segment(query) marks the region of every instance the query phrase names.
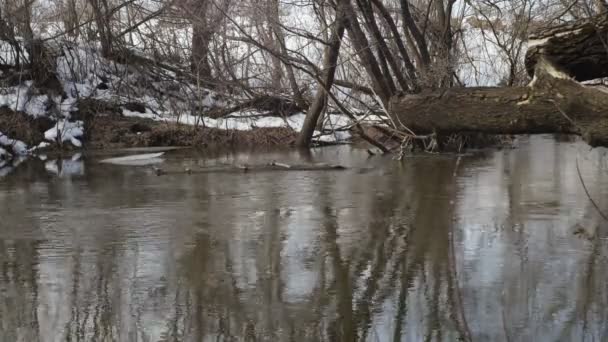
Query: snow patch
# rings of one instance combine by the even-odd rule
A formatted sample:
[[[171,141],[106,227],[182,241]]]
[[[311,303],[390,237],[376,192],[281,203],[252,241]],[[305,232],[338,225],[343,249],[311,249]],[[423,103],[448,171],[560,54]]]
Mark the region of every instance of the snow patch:
[[[568,31],[557,33],[548,37],[537,39],[529,39],[527,43],[528,49],[530,49],[536,46],[543,45],[553,38],[556,38],[563,37],[571,35],[575,35],[581,32],[584,29],[579,29],[572,31]]]
[[[25,155],[28,153],[28,149],[26,144],[20,140],[12,139],[0,132],[0,145],[3,146],[8,147],[15,153],[19,155]]]
[[[527,43],[528,49],[530,49],[536,46],[543,45],[549,41],[550,39],[550,37],[546,37],[548,38],[536,39],[529,39]]]
[[[4,149],[0,147],[0,168],[1,168],[7,165],[9,160],[13,159],[12,158],[12,155],[7,151]]]
[[[347,131],[336,131],[332,133],[319,136],[316,140],[319,142],[330,143],[334,143],[347,141],[353,136]],[[320,134],[322,134],[320,132],[316,131],[315,130],[315,135]]]
[[[68,141],[75,147],[81,147],[82,145],[81,140],[77,139],[83,135],[83,121],[76,121],[72,122],[65,120],[59,120],[54,127],[46,131],[44,135],[46,140],[54,142],[60,142],[62,143]]]

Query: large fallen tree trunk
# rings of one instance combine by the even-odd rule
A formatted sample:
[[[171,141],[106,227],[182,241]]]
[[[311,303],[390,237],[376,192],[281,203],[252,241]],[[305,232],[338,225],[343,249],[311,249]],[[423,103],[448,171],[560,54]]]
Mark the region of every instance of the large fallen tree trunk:
[[[537,34],[526,57],[526,66],[535,78],[527,87],[509,88],[454,88],[411,95],[393,97],[390,102],[389,113],[397,125],[419,134],[447,134],[473,132],[500,134],[563,133],[581,135],[592,146],[608,146],[608,93],[596,88],[583,85],[575,81],[608,76],[608,46],[604,44],[608,35],[608,26],[605,19],[595,19],[583,22],[545,30]]]
[[[566,73],[578,81],[582,81],[608,77],[608,16],[602,15],[588,19],[540,30],[530,35],[528,41],[528,48],[525,60],[525,64],[529,75],[533,76],[538,60],[543,59],[560,68]]]

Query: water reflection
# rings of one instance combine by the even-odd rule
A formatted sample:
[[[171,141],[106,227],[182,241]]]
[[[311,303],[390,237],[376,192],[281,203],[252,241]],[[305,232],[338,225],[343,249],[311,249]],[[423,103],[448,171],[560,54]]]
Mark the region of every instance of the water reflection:
[[[96,163],[92,158],[57,162],[63,172],[49,173],[45,163],[27,162],[0,182],[0,341],[401,341],[449,341],[606,340],[606,290],[607,227],[581,188],[576,169],[577,160],[590,193],[601,208],[608,208],[606,162],[602,149],[590,151],[581,144],[557,143],[545,136],[522,142],[519,149],[464,156],[431,156],[410,158],[401,164],[384,157],[368,159],[365,152],[343,148],[318,150],[306,156],[296,152],[281,153],[200,155],[182,151],[167,154],[166,167],[212,166],[217,164],[310,161],[339,161],[356,169],[343,172],[288,172],[278,173],[171,175],[158,177],[147,167],[123,167]],[[359,172],[359,167],[374,167],[371,171]]]
[[[49,160],[45,162],[45,169],[49,172],[60,177],[80,176],[84,175],[84,163],[81,159],[82,157],[80,153],[78,153],[73,155],[70,159],[61,159]]]

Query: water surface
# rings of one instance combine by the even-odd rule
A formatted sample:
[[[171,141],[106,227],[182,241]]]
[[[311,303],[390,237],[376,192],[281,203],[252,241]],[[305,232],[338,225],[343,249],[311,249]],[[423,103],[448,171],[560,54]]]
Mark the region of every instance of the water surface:
[[[233,164],[332,162],[352,167],[347,171],[183,174],[157,176],[151,167],[120,166],[98,163],[100,157],[25,162],[0,179],[0,341],[543,341],[603,341],[608,340],[607,225],[584,192],[577,171],[577,163],[590,194],[600,208],[608,209],[608,179],[604,149],[591,150],[582,143],[556,142],[551,137],[522,138],[517,148],[464,155],[422,155],[396,162],[389,157],[368,157],[366,152],[348,147],[326,148],[307,153],[294,151],[249,153],[167,152],[161,168],[175,170]]]

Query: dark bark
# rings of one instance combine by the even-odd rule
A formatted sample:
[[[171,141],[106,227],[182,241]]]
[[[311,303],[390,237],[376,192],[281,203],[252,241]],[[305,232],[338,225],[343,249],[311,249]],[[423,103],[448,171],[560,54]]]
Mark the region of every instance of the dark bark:
[[[345,4],[348,22],[347,29],[353,45],[361,61],[361,63],[372,81],[374,90],[383,102],[387,103],[391,95],[393,95],[385,77],[390,75],[385,76],[382,72],[378,61],[371,50],[368,40],[357,19],[357,14],[350,1],[348,0]]]
[[[478,132],[490,134],[514,134],[561,133],[581,135],[590,146],[608,146],[608,92],[576,82],[608,76],[608,18],[602,15],[585,20],[541,30],[530,37],[529,49],[526,55],[526,69],[535,78],[527,87],[503,88],[455,88],[429,91],[414,95],[405,95],[392,98],[389,105],[389,114],[399,129],[412,131],[417,134],[433,134],[444,135],[458,133]]]
[[[78,28],[79,23],[77,10],[76,5],[76,0],[64,0],[62,3],[63,7],[62,12],[62,21],[64,25],[67,35],[71,37],[78,37],[79,33],[79,26]]]
[[[261,116],[274,115],[284,117],[282,116],[287,116],[304,111],[307,107],[301,107],[295,102],[289,98],[279,96],[265,95],[261,95],[232,107],[218,109],[209,111],[206,115],[212,118],[218,118],[226,116],[237,111],[249,108],[252,108],[266,112],[271,112],[258,115]],[[256,116],[255,114],[250,117]]]
[[[389,65],[388,59],[390,55],[386,55],[382,50],[377,50],[377,60],[379,64],[381,70],[387,87],[391,95],[396,93],[397,89],[392,77],[390,70]],[[404,89],[407,90],[407,88]]]
[[[320,116],[327,102],[328,97],[327,92],[330,90],[334,80],[336,68],[343,36],[348,22],[345,4],[351,0],[339,0],[336,7],[336,17],[329,42],[325,49],[323,65],[323,71],[318,80],[318,86],[317,93],[313,102],[309,108],[301,131],[297,138],[296,145],[300,147],[309,147],[311,142],[315,127]]]
[[[208,87],[212,86],[211,81],[212,77],[211,66],[209,60],[209,45],[211,41],[213,33],[208,24],[209,9],[210,5],[208,0],[201,0],[197,1],[187,2],[186,10],[189,10],[192,27],[191,58],[191,70],[197,79],[201,86]]]
[[[417,47],[417,51],[420,56],[420,61],[423,67],[429,66],[430,62],[430,57],[427,44],[423,34],[416,24],[411,14],[409,6],[409,0],[400,0],[401,9],[401,13],[403,18],[403,26],[404,34],[407,36],[411,35],[415,41]]]
[[[451,20],[452,18],[452,13],[455,0],[448,0],[445,9],[443,4],[443,0],[436,0],[435,3],[436,11],[441,31],[439,40],[435,44],[435,54],[439,57],[442,62],[441,65],[443,70],[440,70],[438,82],[440,87],[450,87],[454,84],[453,81],[454,70],[452,54],[453,36]]]
[[[525,61],[526,69],[531,77],[534,73],[535,67],[539,59],[544,58],[572,77],[579,81],[608,77],[608,17],[604,16],[597,17],[549,28],[542,29],[530,36],[528,49]]]
[[[114,41],[111,26],[112,15],[114,11],[109,9],[107,0],[90,0],[90,4],[92,8],[95,22],[98,33],[101,46],[101,52],[104,57],[110,57],[113,55]]]
[[[191,64],[191,70],[195,76],[200,81],[202,86],[210,86],[211,74],[211,67],[209,61],[209,51],[210,35],[206,29],[206,25],[198,23],[194,23],[193,26],[192,45]]]
[[[289,54],[288,50],[286,46],[286,41],[284,33],[282,28],[280,24],[279,7],[279,0],[273,0],[271,10],[272,14],[271,15],[270,22],[275,36],[280,46],[281,53],[287,56]],[[283,63],[287,74],[287,78],[289,82],[293,95],[295,101],[298,106],[302,108],[306,108],[307,104],[299,87],[292,65],[289,63]]]
[[[374,93],[372,89],[363,85],[344,80],[338,80],[340,79],[336,80],[333,81],[335,85],[351,89],[355,91],[358,91],[365,94],[372,96]]]
[[[442,135],[455,133],[476,132],[495,134],[563,133],[581,135],[592,146],[608,146],[608,94],[600,90],[584,86],[569,78],[553,76],[553,67],[543,60],[536,67],[536,81],[530,87],[502,88],[455,88],[393,98],[390,104],[390,112],[393,120],[419,134],[435,133]]]
[[[418,87],[417,80],[416,70],[412,62],[408,52],[403,41],[400,36],[396,25],[389,11],[380,0],[370,0],[378,10],[384,19],[392,35],[391,37],[394,41],[400,54],[400,57],[404,64],[411,82],[412,84],[412,90],[416,91]]]
[[[402,90],[407,92],[411,89],[407,81],[403,76],[396,59],[390,50],[386,42],[376,21],[375,15],[371,3],[367,0],[356,0],[364,16],[367,28],[371,32],[378,47],[384,73],[385,73],[388,84],[392,92],[396,90],[389,70],[389,66],[396,78]]]

